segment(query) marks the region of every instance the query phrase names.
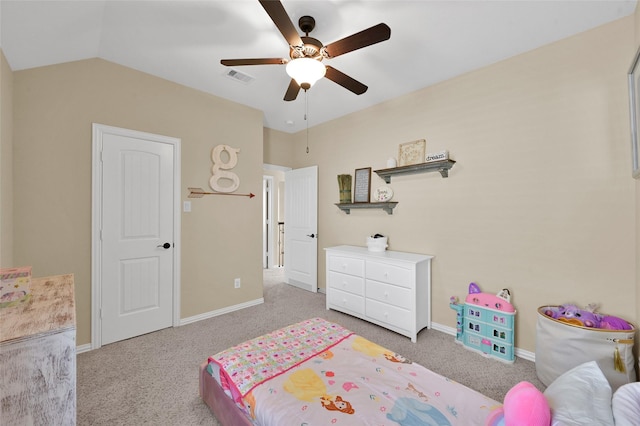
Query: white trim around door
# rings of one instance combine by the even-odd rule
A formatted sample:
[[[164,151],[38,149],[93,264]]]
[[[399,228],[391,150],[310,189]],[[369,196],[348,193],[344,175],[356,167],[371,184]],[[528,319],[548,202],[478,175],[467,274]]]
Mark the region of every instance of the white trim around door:
[[[102,181],[103,177],[102,160],[102,154],[103,138],[106,134],[145,139],[156,142],[169,144],[173,145],[173,159],[174,163],[173,174],[173,213],[174,217],[173,224],[174,246],[172,251],[173,255],[173,312],[172,325],[175,327],[180,325],[180,282],[181,270],[180,266],[181,230],[181,150],[181,139],[169,137],[93,123],[92,128],[92,220],[91,289],[91,349],[99,349],[102,345],[102,323],[101,318],[102,296],[102,266],[101,262],[102,256],[101,232],[103,204],[103,190]]]

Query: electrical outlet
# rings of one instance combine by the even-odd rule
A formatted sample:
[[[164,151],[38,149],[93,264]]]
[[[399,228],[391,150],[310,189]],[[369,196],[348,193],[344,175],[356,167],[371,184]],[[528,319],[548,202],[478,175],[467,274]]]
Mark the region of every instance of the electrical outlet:
[[[235,278],[234,281],[234,286],[236,289],[241,287],[241,279],[239,278]]]

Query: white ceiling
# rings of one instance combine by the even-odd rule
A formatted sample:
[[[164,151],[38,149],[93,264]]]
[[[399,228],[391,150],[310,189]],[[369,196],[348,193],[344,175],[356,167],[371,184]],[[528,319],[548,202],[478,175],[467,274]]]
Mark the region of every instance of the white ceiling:
[[[13,71],[77,60],[98,57],[256,108],[264,112],[264,126],[290,133],[304,129],[305,96],[303,91],[293,103],[282,100],[290,79],[281,65],[243,66],[235,69],[256,78],[248,84],[235,81],[224,75],[228,68],[220,65],[220,59],[276,57],[288,57],[287,43],[257,0],[167,0],[163,1],[89,0],[62,1],[0,0],[0,44]],[[493,63],[634,13],[637,0],[411,0],[332,0],[322,1],[282,0],[283,5],[295,26],[302,15],[312,15],[316,21],[316,29],[309,35],[327,44],[382,22],[391,28],[391,39],[324,62],[369,86],[365,94],[357,96],[327,79],[321,80],[308,91],[309,126],[319,124]]]

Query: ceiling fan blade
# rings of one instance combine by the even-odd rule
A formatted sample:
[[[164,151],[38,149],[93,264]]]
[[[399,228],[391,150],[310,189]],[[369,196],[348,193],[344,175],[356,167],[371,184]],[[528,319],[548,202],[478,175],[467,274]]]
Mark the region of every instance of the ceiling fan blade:
[[[300,90],[300,87],[293,78],[291,80],[283,99],[286,101],[292,101],[296,99],[298,94]]]
[[[220,61],[222,65],[231,66],[256,65],[271,65],[269,64],[281,65],[287,63],[287,60],[282,58],[257,58],[253,59],[224,59]]]
[[[303,44],[302,40],[295,27],[280,1],[276,0],[259,0],[260,3],[284,37],[290,46],[302,46]]]
[[[326,72],[325,77],[358,95],[360,95],[366,92],[368,88],[367,86],[347,75],[341,72],[330,66],[326,66]]]
[[[346,53],[371,45],[390,39],[391,30],[386,24],[382,23],[364,30],[329,44],[324,47],[325,51],[330,59]]]

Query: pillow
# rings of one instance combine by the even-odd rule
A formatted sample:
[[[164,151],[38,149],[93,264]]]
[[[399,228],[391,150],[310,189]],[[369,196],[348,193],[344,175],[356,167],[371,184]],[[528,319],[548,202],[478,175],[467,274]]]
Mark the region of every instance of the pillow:
[[[612,401],[612,408],[616,426],[636,426],[640,417],[640,382],[630,383],[622,386],[614,393]]]
[[[609,383],[595,361],[590,361],[573,368],[555,379],[544,392],[551,408],[552,416],[552,426],[572,425],[577,426],[590,426],[595,425],[610,426],[614,425],[611,403],[612,392]]]

